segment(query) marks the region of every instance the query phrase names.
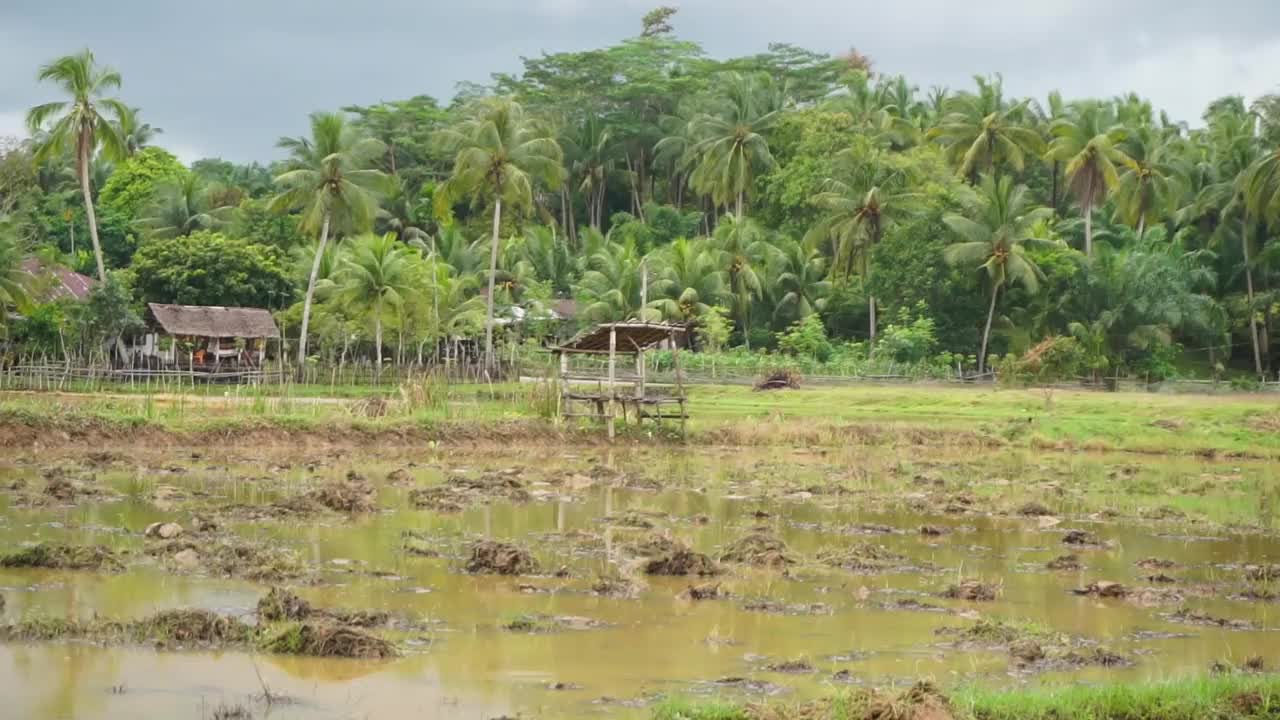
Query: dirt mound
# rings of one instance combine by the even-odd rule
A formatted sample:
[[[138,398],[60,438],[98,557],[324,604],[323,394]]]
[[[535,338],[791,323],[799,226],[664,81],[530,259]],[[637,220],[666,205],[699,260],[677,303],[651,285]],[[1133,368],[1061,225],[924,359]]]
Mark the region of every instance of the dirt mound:
[[[374,498],[374,488],[365,478],[353,472],[349,472],[345,480],[332,482],[307,494],[308,498],[320,505],[333,511],[351,514],[370,512],[375,509]]]
[[[816,669],[807,659],[801,658],[793,660],[787,660],[765,665],[766,670],[773,672],[793,674],[803,674],[815,672]]]
[[[1280,564],[1271,564],[1269,565],[1253,565],[1245,567],[1245,575],[1248,580],[1258,582],[1267,582],[1280,581]]]
[[[409,494],[409,501],[414,507],[442,512],[457,512],[473,505],[501,501],[517,503],[529,502],[531,496],[521,481],[517,479],[518,471],[505,471],[484,474],[475,478],[459,475],[452,476],[442,485],[412,490]]]
[[[643,559],[639,569],[647,575],[680,576],[695,575],[706,576],[719,574],[721,570],[713,560],[705,554],[694,551],[682,543],[662,534],[652,533],[641,540],[627,544],[624,548],[627,553]]]
[[[1066,554],[1049,561],[1045,564],[1047,569],[1057,571],[1076,571],[1081,570],[1083,566],[1078,555],[1072,554]]]
[[[37,545],[0,557],[0,566],[12,568],[35,568],[93,570],[115,572],[124,570],[124,564],[113,551],[104,546],[79,546],[47,543]]]
[[[1186,608],[1182,608],[1173,613],[1162,616],[1173,622],[1237,630],[1253,630],[1257,628],[1256,624],[1250,621],[1238,619],[1222,618]]]
[[[1104,543],[1094,534],[1083,530],[1076,529],[1067,531],[1061,540],[1065,544],[1080,547],[1103,547]]]
[[[866,543],[840,549],[822,550],[817,557],[818,562],[833,567],[837,567],[857,573],[875,573],[889,570],[907,558],[890,550],[882,545]]]
[[[468,573],[479,574],[519,575],[536,573],[538,569],[537,563],[528,551],[513,544],[487,540],[482,540],[473,544],[465,568]]]
[[[600,596],[624,599],[638,597],[640,589],[637,583],[625,577],[610,575],[602,575],[591,585],[591,593]]]
[[[1102,647],[1095,647],[1087,650],[1072,650],[1060,656],[1057,660],[1059,664],[1074,667],[1098,666],[1103,667],[1126,667],[1136,664],[1131,658]]]
[[[133,625],[133,634],[140,640],[180,643],[197,643],[211,645],[223,645],[247,642],[252,633],[252,628],[237,619],[223,616],[207,610],[179,609],[160,612]]]
[[[940,594],[945,598],[972,601],[995,601],[1003,587],[992,583],[986,583],[976,580],[966,580],[949,587]]]
[[[352,628],[325,622],[296,623],[282,629],[262,643],[262,650],[275,653],[324,657],[338,657],[372,659],[394,658],[399,654],[394,645],[386,640]]]
[[[1035,501],[1029,501],[1017,509],[1017,514],[1028,517],[1039,517],[1050,516],[1054,514],[1052,510],[1043,504]]]
[[[949,533],[950,531],[946,528],[940,526],[928,524],[924,524],[919,527],[919,534],[928,537],[938,537]]]
[[[736,563],[769,568],[781,568],[797,563],[796,558],[791,554],[783,541],[770,533],[767,529],[757,528],[730,544],[720,558],[720,562]]]
[[[241,578],[257,582],[276,583],[302,576],[306,572],[294,552],[285,548],[264,544],[255,544],[232,536],[219,540],[198,542],[191,539],[181,538],[154,544],[146,549],[147,554],[159,559],[171,570],[182,573],[201,573],[216,576]]]
[[[1108,581],[1094,581],[1083,588],[1079,588],[1072,590],[1075,594],[1079,595],[1102,598],[1125,598],[1128,593],[1127,589],[1120,583]]]
[[[293,621],[306,619],[312,612],[312,608],[308,602],[290,591],[280,588],[273,588],[257,602],[257,614],[260,620],[268,622]]]
[[[539,614],[522,614],[509,619],[501,624],[502,629],[512,632],[539,634],[575,630],[587,630],[602,627],[606,624],[591,618],[576,616],[558,616]]]
[[[1040,643],[1031,638],[1020,638],[1009,644],[1009,653],[1018,663],[1026,665],[1033,664],[1046,658],[1046,654]]]
[[[722,590],[720,583],[706,583],[697,585],[690,585],[685,591],[681,593],[681,597],[691,600],[696,601],[718,599],[728,597],[728,593]]]
[[[794,369],[778,369],[767,372],[758,379],[752,389],[756,391],[788,389],[799,389],[802,379],[802,375]]]
[[[865,720],[952,720],[955,716],[950,700],[930,681],[922,681],[895,697],[875,696],[868,704],[864,716]]]

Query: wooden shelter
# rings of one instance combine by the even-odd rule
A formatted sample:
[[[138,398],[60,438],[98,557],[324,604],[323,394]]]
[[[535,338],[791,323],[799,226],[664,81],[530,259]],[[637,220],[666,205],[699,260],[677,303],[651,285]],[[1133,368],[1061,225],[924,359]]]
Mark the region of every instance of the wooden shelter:
[[[679,419],[683,433],[687,419],[687,400],[680,377],[679,350],[688,330],[682,325],[635,321],[603,323],[579,334],[566,343],[552,350],[559,356],[558,375],[562,389],[561,406],[563,417],[591,417],[605,420],[610,440],[614,437],[617,411],[620,407],[625,422],[630,407],[638,423],[647,420]],[[650,392],[646,385],[645,352],[666,345],[674,351],[676,378],[674,392]],[[575,375],[570,372],[570,358],[574,355],[607,355],[607,370],[604,376],[596,374]],[[618,391],[617,359],[619,355],[634,357],[635,372],[630,393]],[[597,385],[594,392],[582,387],[584,383]]]
[[[149,303],[146,314],[146,331],[130,350],[135,358],[163,366],[177,366],[185,363],[192,368],[210,369],[260,367],[265,356],[266,342],[281,336],[269,311],[264,309],[214,306],[201,306]]]

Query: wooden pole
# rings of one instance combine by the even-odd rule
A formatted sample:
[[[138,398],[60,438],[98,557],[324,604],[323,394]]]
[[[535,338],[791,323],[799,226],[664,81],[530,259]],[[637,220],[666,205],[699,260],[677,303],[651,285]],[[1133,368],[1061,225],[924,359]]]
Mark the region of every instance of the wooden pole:
[[[608,439],[613,440],[615,436],[615,420],[614,416],[615,410],[614,402],[615,386],[616,346],[617,338],[616,325],[610,326],[608,366],[608,390],[607,415],[606,419]]]

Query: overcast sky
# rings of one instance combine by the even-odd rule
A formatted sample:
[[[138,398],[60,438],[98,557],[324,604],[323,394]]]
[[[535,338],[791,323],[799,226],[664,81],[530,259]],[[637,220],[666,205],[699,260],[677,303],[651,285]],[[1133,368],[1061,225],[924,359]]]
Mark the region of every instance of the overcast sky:
[[[187,161],[210,155],[238,161],[274,159],[276,138],[303,133],[309,111],[430,94],[446,100],[459,80],[485,82],[493,72],[518,70],[520,55],[601,47],[637,33],[643,12],[663,2],[681,7],[674,21],[679,36],[699,42],[715,57],[755,53],[775,41],[839,53],[853,46],[874,59],[877,71],[904,74],[923,89],[935,84],[968,88],[971,75],[1002,72],[1008,93],[1041,97],[1056,87],[1067,96],[1110,96],[1134,89],[1177,118],[1195,123],[1207,102],[1225,94],[1257,95],[1280,90],[1280,0],[682,0],[225,0],[199,3],[175,0],[0,0],[0,136],[22,133],[22,116],[30,105],[58,98],[54,91],[33,81],[39,65],[55,56],[88,47],[124,75],[123,99],[143,109],[143,119],[166,130],[159,142]]]

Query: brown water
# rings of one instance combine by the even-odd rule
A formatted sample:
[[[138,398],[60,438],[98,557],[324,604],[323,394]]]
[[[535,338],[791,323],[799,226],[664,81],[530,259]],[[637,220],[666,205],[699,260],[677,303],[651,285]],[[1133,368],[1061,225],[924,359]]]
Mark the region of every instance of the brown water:
[[[96,482],[120,493],[116,501],[33,508],[17,507],[14,492],[0,492],[0,551],[37,541],[97,542],[125,551],[143,548],[142,527],[170,518],[190,527],[191,512],[220,504],[272,500],[355,469],[378,483],[379,513],[353,518],[327,513],[314,519],[239,523],[222,529],[289,547],[321,572],[323,583],[297,590],[316,606],[388,610],[430,628],[399,637],[405,657],[378,662],[58,643],[0,645],[0,716],[31,718],[210,717],[218,704],[247,703],[258,717],[644,717],[647,703],[662,695],[808,697],[858,684],[881,686],[931,676],[946,685],[1161,679],[1205,674],[1213,660],[1263,655],[1270,666],[1280,662],[1278,604],[1234,600],[1244,563],[1280,562],[1280,539],[1273,533],[1275,481],[1266,465],[1161,461],[1103,458],[1004,456],[927,458],[918,449],[817,453],[781,450],[550,451],[523,448],[507,453],[346,454],[304,459],[272,452],[252,461],[243,452],[149,453],[95,470]],[[661,530],[713,555],[752,527],[766,526],[802,558],[868,541],[886,546],[919,567],[865,576],[806,563],[782,572],[732,566],[721,581],[731,598],[696,602],[679,597],[694,578],[648,578],[636,599],[600,597],[588,592],[597,576],[625,564],[619,547],[638,532],[601,522],[628,511],[647,513]],[[133,618],[171,607],[199,607],[249,617],[265,586],[240,581],[168,574],[137,555],[125,574],[0,569],[6,623],[34,616]],[[956,649],[937,628],[969,626],[977,615],[1036,623],[1134,657],[1135,666],[1033,674],[1017,671],[1005,650]],[[412,509],[406,500],[412,486],[382,481],[390,469],[408,467],[416,487],[442,482],[448,475],[514,467],[535,495],[533,503],[478,505],[453,515]],[[1149,587],[1134,561],[1151,556],[1177,560],[1177,587],[1201,587],[1184,605],[1218,617],[1252,621],[1257,631],[1177,624],[1163,616],[1178,608],[1075,596],[1070,590],[1097,579]],[[569,578],[470,576],[459,570],[468,541],[478,537],[513,540],[530,548],[547,571],[566,567]],[[1108,506],[1126,510],[1145,505],[1195,508],[1197,517],[1251,523],[1256,532],[1233,534],[1219,523],[1091,521],[1084,511]],[[1060,541],[1066,528],[1088,528],[1111,547],[1079,551],[1086,570],[1049,573],[1043,563],[1069,550]],[[586,617],[604,626],[539,634],[510,633],[501,623],[521,614]],[[658,482],[659,489],[628,489],[609,482],[573,491],[552,481],[600,466]],[[38,488],[43,466],[80,461],[76,456],[17,458],[0,467],[0,488],[22,478]],[[1003,584],[998,601],[982,603],[940,599],[938,592],[963,577]],[[1037,520],[1000,513],[1029,498],[1040,498],[1062,515],[1062,525],[1041,530]],[[968,493],[975,502],[971,512],[911,511],[918,500]],[[439,560],[408,555],[400,548],[406,530],[423,534],[445,552]],[[812,663],[814,673],[790,674],[766,670],[768,664],[800,658]],[[265,685],[291,702],[268,707],[248,699]],[[1151,482],[1185,488],[1214,478],[1214,490],[1150,492]],[[950,612],[907,611],[889,606],[909,597]],[[188,499],[156,501],[158,485],[178,488]],[[783,608],[775,613],[743,607],[765,597]],[[919,535],[922,522],[951,530],[940,538]]]

